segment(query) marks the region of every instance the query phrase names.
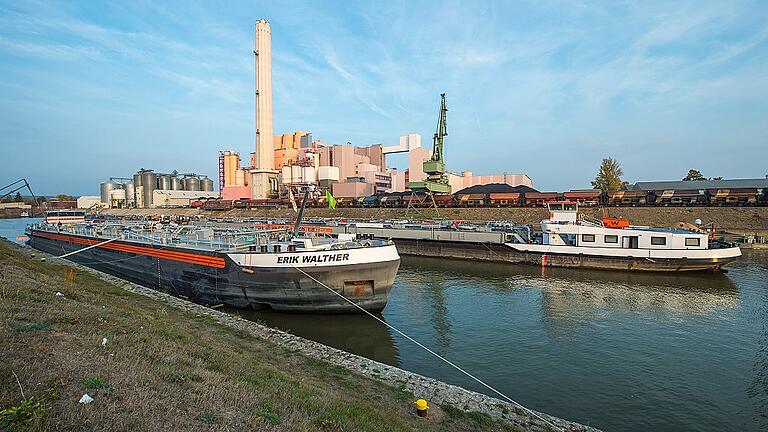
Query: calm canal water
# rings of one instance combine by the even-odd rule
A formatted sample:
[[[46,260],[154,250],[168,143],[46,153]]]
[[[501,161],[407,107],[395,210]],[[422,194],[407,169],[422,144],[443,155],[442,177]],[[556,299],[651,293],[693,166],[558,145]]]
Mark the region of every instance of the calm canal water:
[[[665,275],[566,270],[424,258],[404,257],[391,300],[383,314],[385,320],[528,407],[611,431],[768,431],[768,253],[746,251],[743,259],[731,267],[729,274]],[[252,312],[244,315],[314,340],[477,391],[484,389],[380,324],[364,316],[310,316]]]
[[[745,251],[745,257],[731,266],[728,274],[662,275],[553,269],[405,256],[389,304],[382,314],[385,320],[530,408],[612,431],[768,431],[768,252]],[[339,348],[478,391],[484,389],[378,323],[365,316],[319,316],[237,311],[241,315]],[[0,235],[14,239],[29,220],[0,220]]]

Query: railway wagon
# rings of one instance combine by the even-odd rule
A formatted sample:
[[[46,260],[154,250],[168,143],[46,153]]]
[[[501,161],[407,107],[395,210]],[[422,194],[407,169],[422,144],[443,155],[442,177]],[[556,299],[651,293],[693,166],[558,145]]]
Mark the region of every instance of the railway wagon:
[[[581,206],[594,206],[599,205],[602,201],[602,194],[600,190],[579,191],[575,191],[571,190],[573,191],[564,192],[563,195],[564,200],[573,202],[577,202]]]
[[[515,207],[521,205],[521,194],[517,192],[511,193],[490,193],[488,199],[489,205],[497,207]]]
[[[455,206],[455,198],[453,194],[447,194],[443,195],[434,195],[433,197],[435,201],[435,205],[440,208],[449,208]]]
[[[645,206],[648,202],[648,197],[649,193],[645,191],[615,191],[607,194],[606,200],[606,204],[614,206]]]
[[[427,202],[427,194],[407,194],[402,196],[402,205],[405,207],[423,207],[427,205],[431,205],[431,202]]]
[[[382,196],[380,199],[381,207],[394,208],[401,207],[403,203],[402,197],[398,194],[392,194],[390,195]]]
[[[480,193],[474,193],[472,194],[457,194],[456,199],[458,206],[463,207],[482,207],[486,205],[486,194]]]
[[[757,205],[762,201],[761,196],[763,191],[755,188],[739,188],[737,189],[724,189],[710,190],[710,204],[718,206],[750,206]]]
[[[380,205],[380,197],[377,195],[373,195],[366,197],[363,199],[362,206],[367,208],[374,207],[379,207]]]
[[[233,208],[233,200],[228,200],[216,199],[214,200],[208,200],[203,203],[202,209],[207,210],[229,210]]]
[[[558,192],[528,192],[524,194],[525,205],[530,207],[545,206],[549,203],[554,202],[560,200]]]
[[[678,189],[676,190],[667,190],[663,191],[659,194],[658,192],[653,193],[655,196],[654,204],[658,206],[687,206],[706,205],[708,202],[706,191],[702,190],[682,190]]]

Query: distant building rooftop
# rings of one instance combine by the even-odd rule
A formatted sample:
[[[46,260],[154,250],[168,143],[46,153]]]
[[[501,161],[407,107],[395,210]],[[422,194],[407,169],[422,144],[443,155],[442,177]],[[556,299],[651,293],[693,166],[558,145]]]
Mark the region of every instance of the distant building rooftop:
[[[661,181],[637,182],[633,185],[632,190],[649,191],[667,190],[696,189],[725,189],[748,188],[763,189],[768,187],[768,178],[760,178],[758,179],[737,179],[686,181]]]

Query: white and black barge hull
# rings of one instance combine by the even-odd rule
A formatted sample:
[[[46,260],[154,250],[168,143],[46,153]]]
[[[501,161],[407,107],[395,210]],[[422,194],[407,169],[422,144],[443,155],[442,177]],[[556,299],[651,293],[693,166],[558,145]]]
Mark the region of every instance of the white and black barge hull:
[[[385,308],[399,266],[400,260],[394,245],[344,250],[305,252],[287,252],[275,254],[243,253],[233,254],[172,246],[117,240],[104,245],[83,251],[66,258],[73,261],[130,281],[200,303],[212,305],[222,304],[234,308],[270,308],[282,311],[317,313],[360,313],[359,309],[322,285],[329,287],[367,311],[378,312]],[[76,251],[105,240],[66,233],[56,233],[28,229],[29,246],[56,255]]]

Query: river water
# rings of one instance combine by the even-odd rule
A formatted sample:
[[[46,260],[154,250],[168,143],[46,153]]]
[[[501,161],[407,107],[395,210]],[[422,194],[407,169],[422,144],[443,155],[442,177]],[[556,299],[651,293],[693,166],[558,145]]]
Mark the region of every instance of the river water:
[[[404,257],[390,301],[382,316],[389,323],[530,408],[611,431],[768,431],[768,252],[744,251],[745,257],[730,266],[728,274],[636,274],[532,267],[427,258]],[[341,349],[481,392],[485,389],[367,316],[321,316],[235,311],[241,315]],[[0,220],[0,235],[13,239],[22,232],[25,220]]]
[[[404,257],[395,287],[383,316],[384,320],[528,407],[611,431],[768,431],[768,253],[748,252],[724,274],[663,275],[553,269],[429,258]],[[261,311],[240,314],[308,338],[483,393],[485,389],[375,321],[365,316],[322,316],[290,315]]]

